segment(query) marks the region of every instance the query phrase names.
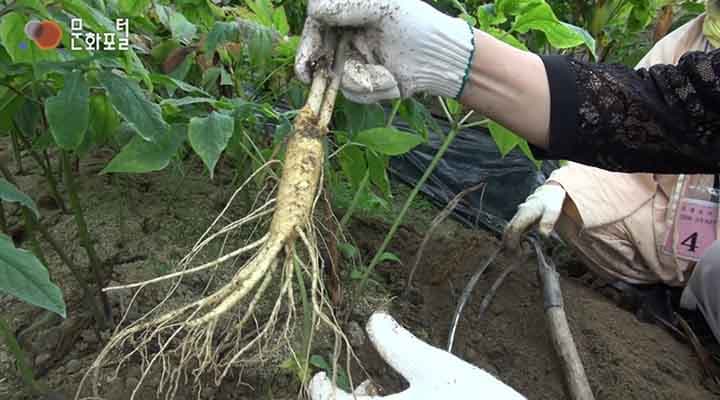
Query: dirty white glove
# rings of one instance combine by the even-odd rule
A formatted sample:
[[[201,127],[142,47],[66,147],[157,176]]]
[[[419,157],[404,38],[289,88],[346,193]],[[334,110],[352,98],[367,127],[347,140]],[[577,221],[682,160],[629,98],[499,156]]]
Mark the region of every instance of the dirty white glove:
[[[540,234],[546,237],[552,232],[562,211],[563,206],[566,195],[566,191],[560,185],[547,183],[541,186],[520,205],[517,212],[508,225],[504,234],[504,241],[506,245],[511,248],[517,248],[522,235],[535,224],[539,223],[538,230]]]
[[[523,396],[488,373],[462,360],[447,352],[424,343],[398,324],[392,317],[384,313],[375,313],[370,319],[366,328],[371,340],[381,356],[390,366],[401,374],[409,383],[409,388],[402,392],[384,397],[371,394],[371,385],[366,382],[359,386],[353,394],[349,394],[334,386],[325,373],[317,373],[310,383],[309,389],[312,400],[435,400],[444,399],[463,400],[468,399],[507,400],[525,400]]]
[[[419,91],[452,98],[459,96],[467,76],[474,49],[474,34],[469,24],[461,19],[447,16],[420,0],[309,0],[308,15],[297,55],[295,68],[299,79],[307,83],[311,82],[313,63],[329,53],[329,44],[323,42],[322,30],[327,27],[348,27],[357,28],[353,37],[353,51],[346,65],[342,86],[344,95],[355,102],[368,103],[400,97],[408,97]]]

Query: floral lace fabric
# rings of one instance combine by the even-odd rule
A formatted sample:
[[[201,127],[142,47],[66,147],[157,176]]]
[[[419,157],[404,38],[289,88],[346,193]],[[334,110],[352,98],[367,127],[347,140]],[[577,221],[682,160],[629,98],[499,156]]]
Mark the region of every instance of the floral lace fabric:
[[[568,115],[566,110],[553,110],[551,120],[565,119],[553,122],[550,154],[558,158],[564,158],[610,170],[633,172],[679,173],[720,173],[720,49],[709,53],[695,52],[684,55],[677,66],[659,65],[637,71],[620,65],[600,64],[589,64],[566,58],[570,73],[574,74],[576,116]]]

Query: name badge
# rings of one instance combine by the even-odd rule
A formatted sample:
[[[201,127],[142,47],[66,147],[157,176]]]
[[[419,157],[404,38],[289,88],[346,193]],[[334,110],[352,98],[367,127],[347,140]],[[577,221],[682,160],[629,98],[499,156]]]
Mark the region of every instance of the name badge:
[[[691,199],[681,199],[678,208],[678,213],[676,221],[677,227],[673,227],[667,234],[663,250],[669,255],[673,255],[673,231],[677,229],[677,234],[678,242],[675,246],[675,252],[678,258],[691,261],[698,261],[709,247],[713,244],[716,239],[716,226],[718,218],[718,204],[710,201]]]

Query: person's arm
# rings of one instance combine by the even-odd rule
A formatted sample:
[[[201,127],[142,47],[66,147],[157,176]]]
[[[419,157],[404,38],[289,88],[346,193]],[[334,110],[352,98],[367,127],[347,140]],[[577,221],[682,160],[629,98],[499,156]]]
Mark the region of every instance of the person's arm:
[[[720,168],[720,51],[690,53],[682,57],[678,65],[659,65],[646,69],[635,70],[621,65],[590,64],[559,56],[539,56],[513,48],[479,31],[476,35],[476,50],[470,77],[460,100],[523,136],[536,147],[535,152],[541,158],[567,159],[612,170],[665,173],[716,173]]]
[[[455,97],[529,140],[539,158],[567,159],[612,170],[665,173],[716,173],[720,168],[720,116],[720,51],[708,53],[689,53],[676,66],[662,65],[636,71],[620,65],[587,64],[561,56],[541,56],[515,49],[484,33],[471,30],[465,21],[444,15],[422,1],[400,0],[309,0],[308,15],[296,62],[297,75],[309,83],[315,63],[327,54],[330,42],[322,35],[327,26],[353,27],[353,51],[343,79],[343,94],[354,101],[371,102],[424,92],[434,95]]]
[[[459,100],[523,136],[534,146],[535,153],[542,158],[567,159],[612,170],[667,173],[716,173],[720,168],[720,56],[720,51],[689,53],[682,58],[677,66],[662,65],[636,70],[618,65],[590,64],[559,56],[538,56],[504,44],[484,33],[478,31],[475,36],[476,50],[469,79]]]

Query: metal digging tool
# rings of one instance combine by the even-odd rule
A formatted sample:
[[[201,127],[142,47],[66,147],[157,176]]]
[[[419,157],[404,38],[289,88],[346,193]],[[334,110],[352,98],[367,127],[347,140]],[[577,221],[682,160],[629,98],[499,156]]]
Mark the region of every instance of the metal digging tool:
[[[527,235],[526,239],[534,248],[538,262],[538,276],[543,290],[544,310],[554,348],[560,359],[562,365],[568,392],[572,400],[594,400],[594,396],[589,383],[566,317],[559,280],[559,275],[551,259],[545,256],[539,240],[531,235]],[[481,276],[498,255],[503,251],[504,246],[497,250],[486,260],[472,277],[464,289],[454,314],[450,329],[447,350],[452,352],[456,330],[463,310]],[[483,311],[504,278],[511,272],[515,265],[511,265],[493,285],[493,287],[483,300]]]

